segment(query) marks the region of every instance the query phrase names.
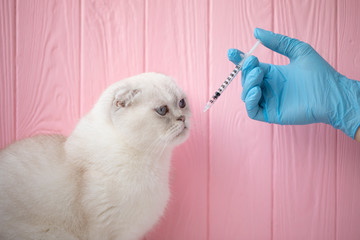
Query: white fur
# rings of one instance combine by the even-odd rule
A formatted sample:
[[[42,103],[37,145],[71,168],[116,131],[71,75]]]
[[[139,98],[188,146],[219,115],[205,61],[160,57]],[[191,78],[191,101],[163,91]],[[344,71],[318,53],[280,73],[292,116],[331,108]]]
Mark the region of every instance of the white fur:
[[[163,213],[169,197],[168,178],[172,148],[186,140],[188,135],[190,112],[188,105],[184,108],[180,108],[178,102],[186,96],[169,77],[154,73],[146,73],[115,83],[104,92],[90,113],[81,119],[71,136],[67,139],[61,136],[39,136],[19,141],[0,152],[0,239],[87,239],[91,240],[122,239],[126,240],[139,239],[155,224]],[[170,111],[164,116],[160,116],[154,109],[166,104]],[[185,116],[185,121],[178,120],[181,115]]]

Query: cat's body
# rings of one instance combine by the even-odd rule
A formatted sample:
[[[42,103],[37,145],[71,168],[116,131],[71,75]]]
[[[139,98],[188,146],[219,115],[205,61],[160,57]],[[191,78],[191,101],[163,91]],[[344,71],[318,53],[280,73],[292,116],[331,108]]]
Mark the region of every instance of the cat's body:
[[[107,89],[90,113],[81,120],[68,140],[61,136],[40,136],[17,142],[0,152],[0,239],[140,239],[157,221],[163,213],[169,196],[168,180],[172,148],[185,140],[188,134],[190,111],[184,103],[184,95],[174,82],[164,75],[151,73],[140,75],[118,82]]]

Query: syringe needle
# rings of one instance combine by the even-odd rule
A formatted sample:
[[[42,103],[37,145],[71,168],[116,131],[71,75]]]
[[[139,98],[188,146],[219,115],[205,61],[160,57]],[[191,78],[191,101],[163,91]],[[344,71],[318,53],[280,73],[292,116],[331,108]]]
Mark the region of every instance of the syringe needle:
[[[231,82],[242,69],[242,67],[245,61],[254,51],[259,44],[260,42],[260,40],[258,40],[255,44],[250,50],[249,52],[244,55],[242,60],[237,64],[235,68],[230,74],[224,82],[208,102],[205,107],[203,111],[206,112],[215,102],[222,93]]]
[[[213,105],[209,102],[208,102],[205,107],[203,111],[204,112],[205,112]]]

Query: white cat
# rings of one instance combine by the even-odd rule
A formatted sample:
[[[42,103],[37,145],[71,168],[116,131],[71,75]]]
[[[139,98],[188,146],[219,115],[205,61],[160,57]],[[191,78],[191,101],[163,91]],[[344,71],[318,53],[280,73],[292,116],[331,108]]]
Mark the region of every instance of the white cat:
[[[154,73],[146,73],[114,83],[105,91],[89,114],[82,118],[69,138],[61,136],[39,136],[16,142],[0,152],[0,239],[60,239],[64,240],[77,239],[101,240],[114,239],[132,240],[141,238],[159,219],[163,213],[169,197],[168,180],[171,154],[173,147],[185,141],[189,133],[190,110],[185,95],[176,85],[174,81],[165,75]]]

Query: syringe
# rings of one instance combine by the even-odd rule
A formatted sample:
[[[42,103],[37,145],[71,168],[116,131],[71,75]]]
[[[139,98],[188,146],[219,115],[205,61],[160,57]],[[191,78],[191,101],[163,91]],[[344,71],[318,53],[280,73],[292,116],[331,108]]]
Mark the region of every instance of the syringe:
[[[205,107],[203,111],[206,112],[215,102],[220,96],[222,93],[236,76],[242,68],[243,65],[245,61],[254,51],[261,42],[258,40],[255,44],[250,50],[250,51],[242,56],[241,55],[242,59],[239,64],[237,64],[235,68],[212,97],[208,102]]]

